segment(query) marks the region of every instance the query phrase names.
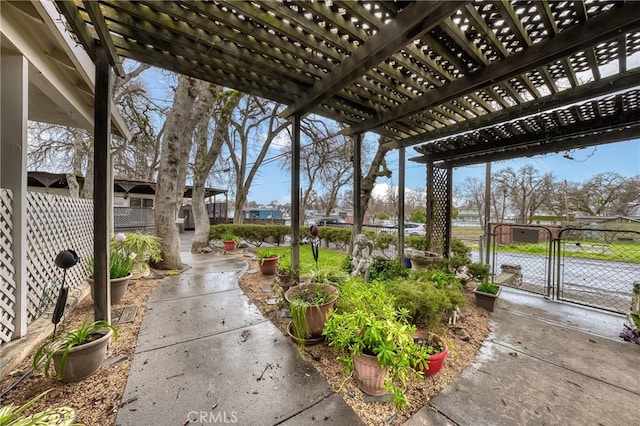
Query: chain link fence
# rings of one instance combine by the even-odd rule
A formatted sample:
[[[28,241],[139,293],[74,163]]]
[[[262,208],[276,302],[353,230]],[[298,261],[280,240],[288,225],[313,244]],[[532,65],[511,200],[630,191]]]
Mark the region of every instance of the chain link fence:
[[[490,260],[493,281],[498,284],[511,287],[546,296],[551,296],[553,284],[553,273],[554,233],[551,228],[537,225],[503,224],[493,225],[492,234],[492,248]]]
[[[558,239],[557,283],[556,299],[622,313],[628,311],[632,295],[633,283],[640,279],[640,232],[627,230],[613,229],[569,228],[561,230]]]

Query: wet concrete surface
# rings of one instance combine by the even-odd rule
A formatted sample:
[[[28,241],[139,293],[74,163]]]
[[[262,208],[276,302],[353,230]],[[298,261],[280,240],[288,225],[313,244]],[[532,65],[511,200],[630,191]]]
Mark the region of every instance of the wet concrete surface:
[[[166,279],[147,300],[148,311],[143,319],[129,378],[116,421],[116,425],[199,425],[224,423],[244,425],[305,425],[309,424],[336,425],[358,425],[360,420],[340,396],[334,393],[326,381],[311,364],[301,358],[295,345],[259,312],[238,287],[238,279],[247,269],[247,263],[234,258],[209,254],[180,253],[183,261],[191,266],[180,274]]]
[[[490,317],[492,332],[484,343],[476,361],[405,424],[412,425],[578,425],[598,424],[607,425],[638,424],[637,409],[640,398],[640,346],[624,342],[617,337],[623,322],[623,316],[572,305],[550,301],[540,297],[504,288],[497,309]]]

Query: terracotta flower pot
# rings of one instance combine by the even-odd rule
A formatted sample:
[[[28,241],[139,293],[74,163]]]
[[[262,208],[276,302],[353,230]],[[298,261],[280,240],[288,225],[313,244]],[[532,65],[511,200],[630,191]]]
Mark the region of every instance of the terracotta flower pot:
[[[312,338],[321,336],[323,331],[327,313],[334,306],[339,294],[336,288],[330,285],[324,284],[318,284],[313,283],[309,284],[303,284],[292,287],[286,291],[284,296],[286,301],[289,303],[297,297],[301,291],[309,289],[313,290],[320,288],[324,293],[332,295],[331,300],[328,302],[320,305],[308,307],[305,312],[305,316]]]
[[[424,330],[417,330],[413,335],[414,341],[426,341],[431,338],[434,344],[442,343],[444,350],[437,354],[432,354],[426,362],[426,367],[421,370],[425,376],[432,376],[438,373],[443,368],[445,360],[448,354],[448,347],[445,341],[438,336],[432,333],[430,333]]]
[[[128,276],[120,278],[114,279],[109,280],[111,287],[111,305],[115,304],[120,302],[127,290],[129,282],[131,278],[131,273]],[[94,297],[94,280],[90,276],[87,280],[90,286],[91,290],[91,294],[92,300]]]
[[[71,348],[65,362],[62,378],[62,382],[72,382],[81,380],[93,374],[99,370],[106,356],[108,344],[113,333],[110,329],[106,334],[95,340],[85,344]],[[56,373],[60,370],[63,351],[58,351],[53,355],[54,365]]]
[[[277,263],[280,256],[273,256],[275,257],[260,259],[260,270],[263,275],[274,275],[277,270]]]
[[[354,375],[359,388],[364,392],[370,395],[379,396],[386,394],[386,389],[384,388],[384,384],[389,372],[389,367],[383,368],[380,365],[377,357],[370,355],[363,354],[354,356]]]
[[[225,241],[224,242],[225,250],[227,251],[231,251],[235,250],[237,245],[235,241],[233,240],[227,240]]]

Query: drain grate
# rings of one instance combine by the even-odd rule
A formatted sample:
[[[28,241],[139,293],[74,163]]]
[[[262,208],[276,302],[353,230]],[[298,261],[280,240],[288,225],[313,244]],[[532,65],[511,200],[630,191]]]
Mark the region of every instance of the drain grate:
[[[113,325],[125,323],[133,322],[137,313],[138,307],[134,305],[126,306],[122,308],[112,309],[112,323]]]

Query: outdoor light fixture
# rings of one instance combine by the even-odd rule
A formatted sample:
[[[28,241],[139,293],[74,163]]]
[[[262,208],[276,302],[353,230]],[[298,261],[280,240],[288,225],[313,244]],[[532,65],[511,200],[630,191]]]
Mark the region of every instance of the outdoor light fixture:
[[[66,276],[67,269],[68,269],[77,264],[79,258],[77,254],[74,250],[64,250],[57,254],[55,261],[56,266],[64,270],[62,283],[52,317],[52,322],[54,325],[54,335],[55,337],[57,325],[62,318],[68,295],[68,287],[65,286]]]

